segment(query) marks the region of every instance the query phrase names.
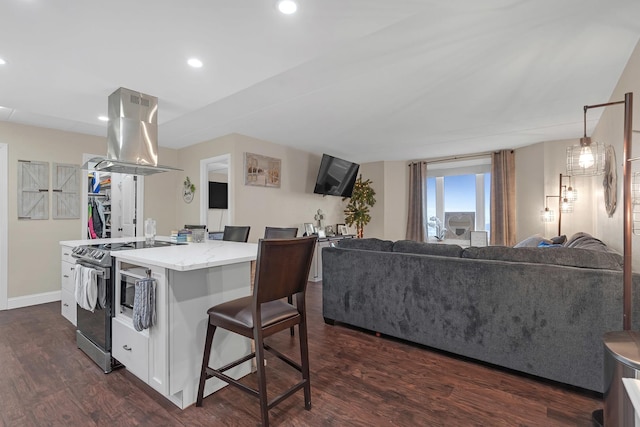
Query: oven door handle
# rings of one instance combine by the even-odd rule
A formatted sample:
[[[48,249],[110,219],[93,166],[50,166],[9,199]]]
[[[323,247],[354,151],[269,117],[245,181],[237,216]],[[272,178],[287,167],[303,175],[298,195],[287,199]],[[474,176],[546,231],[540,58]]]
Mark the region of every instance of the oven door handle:
[[[101,267],[100,267],[93,265],[87,263],[77,262],[77,264],[86,268],[90,268],[96,270],[97,277],[98,276],[102,276],[106,279],[110,278],[109,277],[108,270]]]

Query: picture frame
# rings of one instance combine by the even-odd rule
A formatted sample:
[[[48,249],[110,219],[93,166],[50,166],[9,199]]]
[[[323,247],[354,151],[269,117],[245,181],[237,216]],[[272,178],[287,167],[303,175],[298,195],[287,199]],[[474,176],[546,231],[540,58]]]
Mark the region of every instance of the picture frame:
[[[475,230],[475,212],[445,212],[444,225],[446,229],[445,235],[445,239],[450,240],[457,240],[470,241],[470,232]]]
[[[265,187],[280,188],[281,184],[281,160],[279,159],[252,153],[244,152],[244,167],[245,175],[244,184],[250,186],[258,186]]]
[[[304,223],[304,230],[307,236],[308,236],[312,235],[316,233],[315,226],[311,223]]]
[[[347,226],[344,224],[339,224],[338,226],[338,230],[340,235],[349,235],[349,231]]]
[[[475,247],[484,247],[488,246],[488,233],[485,231],[470,231],[470,246]]]
[[[325,238],[326,236],[325,231],[321,229],[318,229],[317,232],[318,237],[321,238]]]
[[[341,226],[345,226],[345,224],[341,223],[337,223],[336,226],[335,231],[337,235],[343,235]]]

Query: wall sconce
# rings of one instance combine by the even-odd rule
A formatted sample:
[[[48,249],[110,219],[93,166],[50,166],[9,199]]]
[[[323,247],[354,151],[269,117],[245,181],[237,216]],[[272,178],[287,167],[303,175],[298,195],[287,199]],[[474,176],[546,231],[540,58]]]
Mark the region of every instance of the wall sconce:
[[[584,106],[584,135],[580,140],[580,145],[572,146],[567,148],[567,173],[572,176],[592,176],[604,174],[605,169],[606,147],[598,142],[593,143],[590,137],[587,137],[586,128],[586,113],[589,106]]]

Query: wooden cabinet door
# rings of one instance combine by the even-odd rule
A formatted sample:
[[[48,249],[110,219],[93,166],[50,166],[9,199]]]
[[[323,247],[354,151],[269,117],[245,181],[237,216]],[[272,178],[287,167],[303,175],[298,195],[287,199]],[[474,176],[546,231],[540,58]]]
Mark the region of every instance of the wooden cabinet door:
[[[80,218],[79,170],[79,166],[75,165],[53,163],[52,185],[53,189],[52,206],[52,217],[55,219],[65,219]]]
[[[18,219],[48,219],[49,213],[49,162],[39,162],[18,160]]]

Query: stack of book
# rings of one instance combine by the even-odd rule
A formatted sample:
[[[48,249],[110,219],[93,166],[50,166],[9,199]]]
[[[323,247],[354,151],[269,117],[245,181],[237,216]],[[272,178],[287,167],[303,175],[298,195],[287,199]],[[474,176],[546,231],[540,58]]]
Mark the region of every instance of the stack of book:
[[[182,229],[183,230],[173,230],[172,229],[170,238],[171,242],[176,243],[182,243],[191,242],[192,240],[192,234],[191,230]]]

